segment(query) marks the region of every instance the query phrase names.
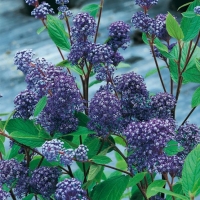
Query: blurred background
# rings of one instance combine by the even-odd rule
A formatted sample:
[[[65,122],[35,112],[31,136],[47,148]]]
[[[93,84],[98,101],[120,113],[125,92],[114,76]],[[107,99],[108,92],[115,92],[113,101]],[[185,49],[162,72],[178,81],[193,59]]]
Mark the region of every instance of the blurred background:
[[[3,97],[0,100],[0,113],[11,112],[14,108],[13,100],[18,93],[26,88],[23,75],[13,63],[13,57],[17,51],[25,49],[31,49],[36,53],[35,57],[45,58],[46,60],[55,64],[59,63],[62,60],[55,46],[49,37],[47,31],[43,31],[39,36],[36,32],[39,28],[43,26],[40,20],[38,20],[31,16],[30,13],[33,8],[25,4],[25,0],[0,0],[0,80],[0,93]],[[117,71],[117,74],[133,71],[143,76],[150,70],[156,68],[148,46],[142,43],[141,38],[141,34],[132,27],[131,32],[131,38],[132,40],[129,47],[125,51],[121,51],[126,63],[130,64],[131,68],[125,68]],[[120,20],[122,20],[130,24],[130,19],[135,12],[141,10],[138,6],[135,5],[134,0],[105,0],[100,26],[99,35],[97,42],[102,43],[108,38],[108,26],[113,22]],[[190,85],[183,86],[177,109],[178,114],[177,119],[179,124],[183,121],[191,109],[190,104],[193,92],[199,86],[196,84],[188,84]],[[160,0],[158,4],[148,11],[152,17],[161,13],[165,14],[169,11],[180,20],[181,13],[176,12],[178,6],[185,3],[186,0]],[[153,93],[161,92],[162,88],[157,74],[156,74],[149,77],[145,80],[148,90]],[[91,3],[99,3],[99,0],[71,0],[69,5],[73,15],[77,14],[82,6]],[[192,123],[199,123],[200,115],[200,106],[193,113],[189,120]],[[166,86],[169,82],[169,76],[166,69],[162,70]],[[93,95],[99,85],[95,85],[90,90],[90,96]],[[53,7],[56,13],[56,6],[53,0],[49,0]],[[163,62],[159,60],[159,66],[164,66]],[[63,51],[65,58],[67,57],[68,53]]]

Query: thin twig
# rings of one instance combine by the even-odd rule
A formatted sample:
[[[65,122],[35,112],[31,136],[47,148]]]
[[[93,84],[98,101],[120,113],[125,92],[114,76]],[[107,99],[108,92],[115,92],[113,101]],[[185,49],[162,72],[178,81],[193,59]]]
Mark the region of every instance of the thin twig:
[[[183,125],[187,120],[196,108],[195,106],[193,109],[192,107],[192,109],[189,113],[185,119],[182,123],[181,125]]]

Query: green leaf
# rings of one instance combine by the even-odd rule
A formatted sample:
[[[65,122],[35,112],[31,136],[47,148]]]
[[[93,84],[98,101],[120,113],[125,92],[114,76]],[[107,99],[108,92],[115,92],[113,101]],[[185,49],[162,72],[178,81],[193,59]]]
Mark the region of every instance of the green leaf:
[[[183,76],[183,77],[186,81],[196,83],[200,83],[200,71],[195,67],[193,67],[189,69],[184,72],[182,76]]]
[[[166,146],[163,150],[168,156],[172,156],[177,154],[177,153],[182,151],[185,149],[183,147],[179,145],[179,143],[173,140],[172,140],[168,142]]]
[[[125,141],[122,137],[116,136],[115,135],[114,139],[117,145],[118,144],[119,144],[125,147],[126,145]]]
[[[200,193],[200,179],[196,181],[193,188],[192,193],[194,196],[198,196]]]
[[[99,164],[107,164],[113,161],[109,158],[109,157],[101,155],[97,155],[91,158],[91,159],[94,163]]]
[[[94,85],[101,83],[103,81],[95,80],[91,82],[90,82],[88,87],[92,87]]]
[[[195,82],[198,77],[200,74],[197,69],[196,66],[196,59],[200,53],[200,48],[197,46],[188,64],[187,65],[186,70],[183,74],[184,80],[183,78],[183,83],[187,83],[188,81]],[[174,55],[175,59],[171,59],[169,60],[170,72],[172,78],[174,82],[178,83],[178,66],[176,62],[173,60],[176,60],[177,62],[179,55],[179,48],[177,44],[172,50],[170,53],[170,54]],[[185,65],[186,60],[189,49],[190,43],[188,42],[186,43],[184,43],[184,45],[182,49],[182,54],[180,62],[181,70],[183,70],[183,68]],[[194,43],[193,43],[191,48],[193,49],[194,47]]]
[[[128,176],[120,175],[122,176],[118,176],[112,177],[102,182],[95,186],[91,194],[91,199],[98,200],[96,199],[103,200],[120,200],[120,199],[124,192],[127,186],[129,179],[129,177]]]
[[[3,144],[2,140],[0,140],[0,152],[4,155],[5,155],[5,151],[4,142]]]
[[[196,66],[199,71],[200,71],[200,59],[198,58],[196,58]]]
[[[89,149],[88,156],[89,159],[96,155],[97,154],[99,149],[100,141],[98,138],[94,138],[88,137],[84,142],[84,143],[88,148]]]
[[[56,45],[57,46],[61,49],[67,51],[71,50],[70,49],[70,45],[69,38],[67,38],[67,35],[65,31],[64,26],[61,20],[58,19],[58,18],[51,15],[47,15],[47,29],[50,37]]]
[[[164,45],[157,37],[154,41],[155,46],[160,50],[168,53],[168,49],[166,45]]]
[[[145,79],[146,78],[156,73],[158,73],[158,72],[157,68],[151,70],[145,75]],[[160,70],[167,68],[164,66],[163,67],[159,67]]]
[[[196,16],[196,14],[192,11],[189,11],[181,13],[183,16],[184,17],[188,18],[192,18]]]
[[[99,5],[97,4],[90,4],[83,6],[81,10],[81,11],[89,13],[89,14],[95,18],[99,10]]]
[[[23,200],[32,200],[32,199],[34,196],[34,194],[32,193],[22,199]]]
[[[179,194],[183,195],[182,184],[179,182],[174,185],[173,186],[173,192]],[[172,195],[167,195],[166,198],[166,200],[172,200],[174,199],[170,196]],[[178,199],[176,198],[176,200],[180,200]]]
[[[21,147],[18,145],[14,143],[9,154],[8,159],[14,158],[14,157],[18,155],[18,151],[19,151]]]
[[[73,173],[74,177],[75,178],[79,180],[79,181],[83,181],[84,179],[84,173],[79,169],[78,169]]]
[[[189,197],[190,196],[192,192],[196,182],[200,179],[200,145],[199,145],[189,153],[185,160],[182,172],[182,181],[183,191],[185,194],[185,195]],[[199,193],[194,194],[197,196],[198,194]]]
[[[88,129],[88,128],[80,126],[78,126],[78,129],[74,132],[72,132],[66,135],[69,135],[67,136],[71,135],[76,136],[85,135],[94,134],[95,132],[91,130]]]
[[[38,137],[31,134],[26,133],[28,132],[15,131],[11,133],[10,136],[18,142],[27,146],[29,146],[33,148],[42,146],[42,144],[46,141],[44,140],[45,139],[39,138]]]
[[[83,71],[77,66],[75,65],[71,65],[71,64],[68,60],[64,60],[59,63],[55,65],[61,67],[66,67],[70,70],[71,70],[80,75],[83,75]]]
[[[131,187],[137,184],[144,179],[144,178],[147,173],[145,172],[140,172],[142,173],[138,173],[132,178],[130,178],[129,182],[128,187]]]
[[[37,33],[38,35],[43,32],[46,28],[46,26],[42,26],[44,27],[40,27],[37,31]]]
[[[161,192],[162,193],[176,197],[182,200],[190,200],[188,198],[182,195],[178,194],[175,193],[165,189],[161,187],[155,187],[151,189],[157,193]]]
[[[79,112],[76,112],[75,115],[78,119],[79,123],[79,126],[82,126],[87,127],[87,125],[89,121],[89,120],[88,116],[83,113]]]
[[[147,198],[149,198],[157,194],[158,192],[152,189],[155,188],[163,188],[163,187],[166,183],[166,181],[164,180],[156,180],[150,184],[147,189],[147,193],[146,191]]]
[[[200,105],[200,87],[198,87],[195,91],[192,97],[192,103],[191,101],[192,108],[196,107]]]
[[[123,62],[120,62],[116,67],[117,69],[124,68],[129,68],[130,66],[131,65]]]
[[[47,96],[43,96],[38,102],[36,105],[34,112],[34,117],[38,116],[42,111],[46,105],[47,103]]]
[[[52,137],[48,134],[50,133],[47,133],[42,127],[39,131],[38,137],[42,138],[46,140],[52,139]],[[63,136],[63,135],[62,134],[62,136]]]
[[[34,121],[29,120],[25,120],[20,118],[15,118],[17,119],[10,119],[6,127],[6,131],[9,133],[11,133],[15,131],[23,132],[27,132],[27,134],[36,135],[34,136],[38,135],[38,131],[33,122]]]
[[[95,179],[98,174],[102,169],[102,166],[93,164],[90,166],[88,177],[88,179],[86,180],[90,181]]]
[[[122,161],[118,161],[116,164],[116,168],[123,169],[121,170],[126,170],[127,168],[127,164],[125,160],[120,160]]]
[[[192,18],[184,17],[182,18],[181,23],[181,28],[184,34],[184,39],[182,39],[186,42],[187,42],[195,38],[199,32],[200,28],[200,17],[198,16],[196,16]],[[194,7],[199,6],[199,0],[195,0],[195,1],[191,3],[187,10],[187,12],[190,11],[192,11],[193,13]]]
[[[172,37],[177,39],[178,40],[183,39],[184,37],[183,31],[182,30],[175,18],[174,18],[169,12],[166,18],[166,27],[168,34]]]
[[[149,45],[149,43],[146,33],[142,33],[142,39],[145,44]]]

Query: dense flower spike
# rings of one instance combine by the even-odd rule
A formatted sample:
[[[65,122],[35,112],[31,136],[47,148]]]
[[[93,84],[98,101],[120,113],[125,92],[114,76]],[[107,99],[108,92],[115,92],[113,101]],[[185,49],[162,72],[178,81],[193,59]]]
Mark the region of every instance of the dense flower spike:
[[[66,134],[73,131],[77,129],[78,124],[78,120],[77,119],[74,115],[75,111],[83,111],[84,108],[83,101],[78,90],[75,82],[74,77],[71,76],[64,72],[60,72],[60,74],[54,75],[50,69],[46,74],[46,78],[51,77],[51,74],[53,79],[52,84],[50,84],[49,89],[50,89],[52,94],[48,96],[48,101],[46,106],[39,116],[37,122],[49,132],[53,134],[57,131],[61,133]]]
[[[49,14],[54,14],[54,12],[52,8],[50,8],[50,5],[48,3],[44,2],[42,2],[38,7],[34,8],[35,9],[31,12],[31,16],[32,15],[36,18],[42,19],[46,19],[46,16]]]
[[[194,12],[198,15],[200,15],[200,6],[196,6],[194,9]]]
[[[15,54],[14,60],[14,64],[17,65],[18,68],[17,69],[21,70],[24,74],[28,74],[26,73],[28,72],[30,67],[32,67],[29,65],[33,62],[33,58],[34,54],[31,49],[27,50],[26,48],[25,50],[19,51]]]
[[[63,181],[57,184],[57,188],[55,194],[55,199],[58,200],[86,200],[88,199],[86,195],[86,191],[84,191],[81,187],[81,182],[75,179],[76,178],[72,178],[70,179],[66,179]]]
[[[38,0],[25,0],[25,2],[29,5],[35,5],[36,4]]]
[[[138,12],[136,12],[132,17],[131,21],[135,28],[141,30],[142,32],[149,33],[149,29],[151,22],[152,24],[153,19],[148,16],[150,15],[143,13],[145,12],[140,11]]]
[[[182,155],[180,156],[186,157],[195,147],[196,146],[200,143],[200,128],[199,128],[194,124],[189,124],[187,121],[185,124],[180,126],[177,131],[177,134],[175,140],[180,143],[181,146],[184,147],[184,150],[178,154]]]
[[[156,156],[158,157],[153,157],[149,163],[148,161],[148,171],[151,173],[155,173],[153,172],[160,173],[170,173],[171,176],[176,176],[180,177],[184,161],[182,158],[176,155],[172,156],[168,156],[164,154],[160,155]]]
[[[90,120],[88,124],[88,128],[97,132],[97,135],[104,137],[105,137],[112,132],[119,132],[121,129],[121,122],[122,118],[121,113],[121,106],[120,102],[115,95],[114,95],[108,91],[100,90],[102,91],[97,92],[91,100],[89,107],[89,116]]]
[[[169,41],[170,37],[166,29],[166,16],[168,15],[164,14],[160,14],[156,16],[155,21],[155,34],[158,38],[162,40]]]
[[[128,158],[128,164],[131,171],[132,169],[132,165],[134,165],[138,171],[149,170],[155,171],[158,169],[154,168],[148,169],[148,166],[152,166],[154,162],[152,161],[153,157],[157,159],[158,156],[163,156],[162,150],[170,140],[174,139],[175,135],[175,122],[172,120],[164,119],[166,120],[160,119],[155,119],[157,118],[144,122],[146,121],[138,122],[133,122],[129,124],[123,134],[125,135],[128,145],[128,151],[130,152],[130,156]]]
[[[7,200],[10,196],[11,195],[7,192],[3,190],[3,186],[0,184],[0,199],[3,200]]]
[[[135,1],[136,5],[138,5],[144,9],[146,12],[152,5],[156,5],[158,2],[158,0],[137,0]]]
[[[174,109],[174,108],[176,104],[176,100],[174,96],[170,94],[166,93],[157,93],[156,95],[152,96],[151,97],[151,117],[154,118],[160,118],[164,119],[172,117],[171,116],[171,110]]]
[[[81,144],[81,146],[80,144],[76,150],[75,148],[75,156],[78,161],[87,161],[88,159],[87,153],[89,150],[86,145]]]
[[[73,41],[85,41],[85,39],[89,36],[94,36],[96,29],[97,26],[94,18],[87,13],[80,13],[76,15],[73,20],[74,25],[75,26],[71,27],[71,36]]]
[[[27,90],[23,91],[15,97],[14,103],[15,105],[15,109],[14,118],[20,118],[27,119],[31,116],[32,116],[35,106],[36,105],[38,101],[37,102],[37,97],[33,91],[26,89]]]
[[[116,90],[120,95],[121,97],[122,111],[123,117],[133,117],[139,120],[144,120],[148,119],[149,115],[148,114],[150,106],[149,103],[149,91],[148,93],[143,77],[133,72],[129,72],[131,73],[123,74],[114,78],[114,83]]]
[[[94,65],[94,66],[97,65],[104,63],[102,64],[108,65],[113,64],[113,60],[112,59],[114,55],[114,52],[109,45],[105,44],[101,45],[102,44],[97,44],[93,43],[93,45],[92,43],[90,49],[87,59],[88,57],[88,61]]]
[[[96,79],[100,81],[106,81],[104,80],[110,81],[114,74],[114,70],[115,70],[113,66],[104,67],[100,65],[95,67],[94,66],[94,71],[96,74]]]
[[[68,60],[74,65],[76,65],[80,64],[80,62],[87,58],[90,51],[91,45],[91,43],[89,42],[80,42],[78,43],[74,43],[71,48],[70,52],[68,56]]]
[[[50,199],[50,196],[54,193],[56,189],[56,185],[58,182],[58,178],[60,175],[60,171],[55,167],[41,167],[36,169],[32,172],[32,174],[30,180],[30,184],[31,188],[35,193],[40,194],[46,199]]]
[[[63,151],[63,144],[65,143],[57,139],[54,139],[50,141],[46,141],[42,146],[42,153],[47,160],[50,161],[56,161],[59,156],[61,151]]]
[[[0,185],[5,184],[9,187],[13,184],[12,183],[16,181],[16,184],[14,188],[15,195],[20,198],[27,193],[28,189],[28,169],[14,159],[10,159],[12,160],[1,160],[0,163]]]
[[[113,23],[109,26],[109,34],[110,38],[108,42],[109,45],[111,45],[112,49],[116,51],[119,47],[120,48],[126,49],[127,45],[130,41],[130,37],[129,34],[130,30],[130,26],[124,22],[122,21],[118,21]]]

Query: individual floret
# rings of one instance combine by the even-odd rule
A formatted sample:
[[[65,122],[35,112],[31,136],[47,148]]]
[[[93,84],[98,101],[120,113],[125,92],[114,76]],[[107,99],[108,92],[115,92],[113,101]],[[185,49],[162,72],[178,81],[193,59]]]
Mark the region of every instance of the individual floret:
[[[58,200],[88,200],[86,191],[81,188],[81,182],[74,178],[70,178],[72,179],[66,179],[63,181],[57,184],[57,188],[55,194],[55,199]]]
[[[46,19],[46,16],[49,14],[54,14],[54,12],[52,8],[50,8],[50,5],[48,3],[44,2],[42,2],[38,7],[34,8],[35,9],[31,12],[31,16],[32,14],[35,18],[42,19]]]

